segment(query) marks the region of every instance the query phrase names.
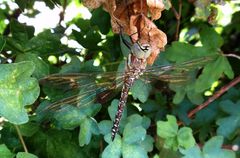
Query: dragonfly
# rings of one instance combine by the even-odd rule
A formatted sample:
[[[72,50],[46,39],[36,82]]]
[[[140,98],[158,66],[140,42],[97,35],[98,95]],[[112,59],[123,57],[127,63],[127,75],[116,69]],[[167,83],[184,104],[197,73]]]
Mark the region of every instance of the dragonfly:
[[[62,108],[67,105],[71,105],[75,106],[79,108],[84,107],[96,102],[100,103],[104,103],[112,97],[114,91],[121,91],[121,93],[115,117],[111,131],[111,137],[113,141],[119,129],[119,125],[122,117],[124,107],[125,107],[130,89],[132,87],[136,80],[140,79],[146,82],[150,82],[156,80],[160,80],[170,82],[181,82],[186,81],[186,77],[188,72],[200,66],[202,66],[213,59],[208,57],[197,59],[179,64],[161,66],[147,67],[147,59],[151,54],[152,48],[149,43],[141,43],[138,41],[131,43],[124,39],[121,31],[120,36],[123,42],[130,51],[126,62],[124,71],[118,72],[100,72],[78,73],[54,74],[50,75],[43,78],[40,81],[41,84],[47,84],[51,86],[57,87],[65,93],[64,97],[61,99],[52,103],[46,108],[43,110],[58,110]],[[123,0],[125,1],[117,1],[117,6],[125,6],[123,5],[125,2],[126,7],[123,7],[119,12],[127,13],[125,17],[129,17],[129,13],[127,7],[140,0],[135,0],[129,1]],[[68,94],[73,91],[77,91],[76,92],[70,95]]]
[[[116,91],[121,91],[121,94],[116,112],[115,119],[111,131],[111,137],[113,141],[118,132],[119,128],[120,121],[122,116],[123,110],[126,104],[130,88],[131,88],[136,80],[140,79],[147,83],[158,80],[174,83],[181,84],[187,82],[187,73],[195,69],[203,66],[213,59],[210,57],[204,57],[185,62],[178,64],[159,66],[147,67],[146,59],[149,57],[151,50],[151,46],[147,44],[140,44],[139,42],[131,43],[124,39],[125,38],[121,35],[122,42],[129,48],[130,52],[126,61],[125,67],[124,71],[118,72],[113,71],[111,72],[100,72],[78,73],[63,73],[53,74],[45,77],[40,80],[40,84],[46,85],[47,83],[51,87],[56,87],[60,90],[65,94],[63,98],[54,102],[43,110],[58,110],[62,108],[67,105],[75,106],[79,108],[84,107],[90,105],[94,103],[104,103],[109,100]],[[67,94],[74,91],[78,91],[76,93],[69,95]]]

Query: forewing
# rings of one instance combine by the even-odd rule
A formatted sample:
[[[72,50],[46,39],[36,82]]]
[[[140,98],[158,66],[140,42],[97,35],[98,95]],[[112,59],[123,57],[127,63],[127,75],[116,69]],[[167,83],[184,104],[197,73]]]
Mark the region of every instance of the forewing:
[[[52,103],[46,108],[43,110],[56,110],[60,109],[64,106],[69,105],[80,107],[86,106],[98,102],[103,103],[110,99],[113,95],[115,91],[118,91],[119,87],[121,87],[123,80],[122,81],[123,75],[120,74],[116,75],[116,72],[108,72],[104,73],[76,73],[60,74],[56,74],[50,75],[40,80],[40,84],[44,87],[44,91]]]

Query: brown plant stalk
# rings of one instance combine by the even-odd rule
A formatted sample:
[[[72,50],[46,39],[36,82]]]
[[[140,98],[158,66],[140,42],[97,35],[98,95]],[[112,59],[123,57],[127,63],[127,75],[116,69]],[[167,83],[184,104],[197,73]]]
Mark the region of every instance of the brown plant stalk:
[[[240,81],[240,76],[237,77],[231,81],[231,82],[224,86],[219,90],[212,96],[209,98],[202,104],[198,106],[194,109],[189,112],[188,114],[188,118],[192,118],[196,113],[205,108],[211,103],[218,98],[232,87],[239,83]],[[178,122],[178,125],[182,125],[184,123],[182,122]]]

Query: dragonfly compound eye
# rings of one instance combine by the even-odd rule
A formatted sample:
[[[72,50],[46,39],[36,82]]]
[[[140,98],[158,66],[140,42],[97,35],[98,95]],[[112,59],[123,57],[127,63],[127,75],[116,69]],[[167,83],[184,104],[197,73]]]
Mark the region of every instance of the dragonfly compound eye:
[[[145,59],[149,57],[151,53],[151,46],[148,44],[141,44],[137,42],[136,44],[135,42],[131,48],[131,51],[133,54],[134,55],[138,58],[143,59]]]

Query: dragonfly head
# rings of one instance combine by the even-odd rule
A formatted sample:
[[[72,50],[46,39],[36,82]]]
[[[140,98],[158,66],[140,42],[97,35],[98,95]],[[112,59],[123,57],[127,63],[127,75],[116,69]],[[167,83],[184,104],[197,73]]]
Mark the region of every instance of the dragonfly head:
[[[137,42],[133,44],[131,48],[131,53],[135,56],[140,59],[146,59],[150,56],[151,52],[151,46],[148,44],[141,44],[138,42]]]

